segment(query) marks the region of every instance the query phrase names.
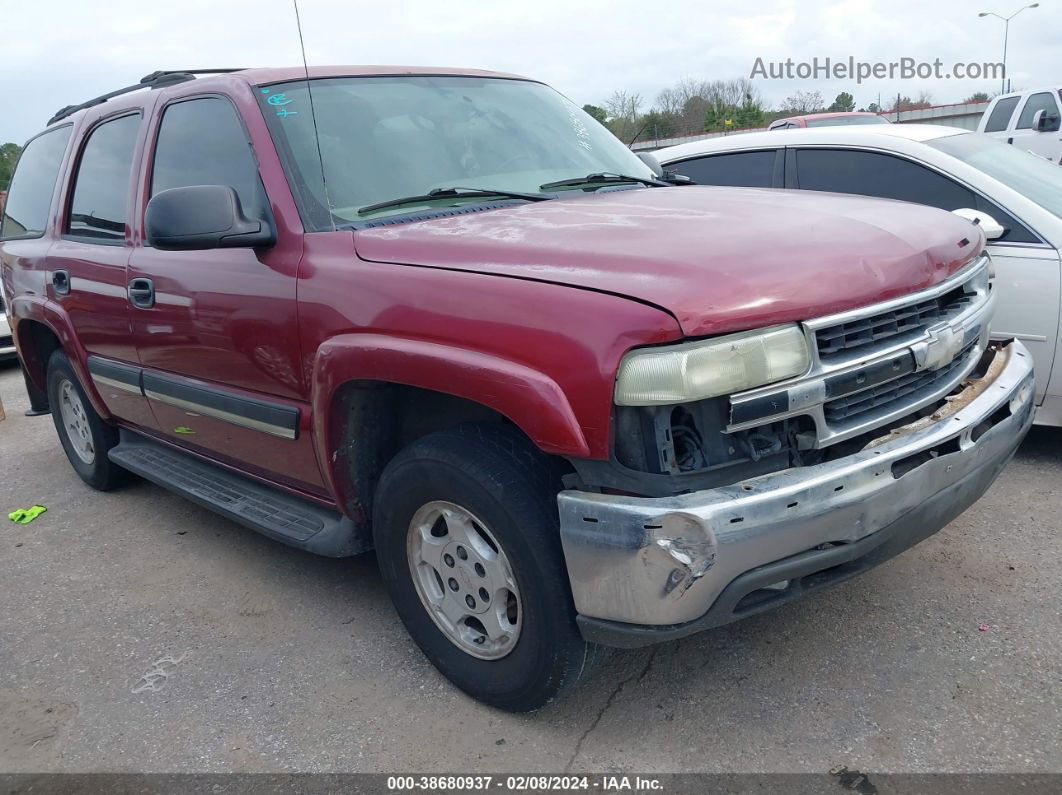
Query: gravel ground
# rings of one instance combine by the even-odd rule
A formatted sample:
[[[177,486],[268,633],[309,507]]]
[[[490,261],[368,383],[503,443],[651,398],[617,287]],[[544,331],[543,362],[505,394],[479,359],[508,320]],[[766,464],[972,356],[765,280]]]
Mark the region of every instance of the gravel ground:
[[[270,541],[144,482],[104,495],[79,482],[62,453],[49,418],[24,418],[27,405],[18,368],[2,367],[0,392],[9,417],[0,424],[0,507],[4,512],[42,502],[49,511],[30,525],[0,524],[0,772],[58,771],[290,771],[399,772],[626,771],[823,772],[838,764],[874,772],[929,771],[1062,772],[1062,489],[1062,431],[1036,429],[986,497],[942,532],[891,562],[828,592],[721,629],[650,649],[616,654],[584,685],[535,715],[514,717],[479,705],[452,688],[422,657],[396,620],[370,556],[341,561],[316,558]]]

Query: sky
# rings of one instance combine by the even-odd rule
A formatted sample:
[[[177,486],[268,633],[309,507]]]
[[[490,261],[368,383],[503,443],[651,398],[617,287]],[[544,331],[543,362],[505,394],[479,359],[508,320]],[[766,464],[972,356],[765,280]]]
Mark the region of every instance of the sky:
[[[748,77],[758,56],[767,61],[810,61],[813,57],[887,62],[906,56],[925,62],[939,58],[945,63],[1001,60],[1004,26],[996,17],[978,18],[979,10],[1008,15],[1022,6],[1021,0],[759,0],[751,3],[624,0],[537,0],[517,3],[480,0],[400,0],[390,3],[355,0],[299,0],[309,64],[395,64],[484,68],[517,73],[546,81],[578,103],[603,104],[614,90],[640,93],[647,111],[660,91],[684,77],[716,79]],[[102,4],[71,0],[6,0],[0,19],[0,90],[5,101],[0,119],[0,140],[20,143],[38,131],[57,109],[134,82],[154,69],[292,65],[302,63],[292,0],[182,0],[178,3],[114,0]],[[1039,8],[1025,10],[1011,22],[1008,69],[1014,88],[1062,84],[1062,0],[1041,0]],[[854,80],[758,80],[754,83],[769,106],[777,106],[796,90],[819,91],[828,103],[841,91],[852,93],[858,106],[929,90],[935,104],[957,102],[976,91],[999,92],[999,80],[885,80],[857,85]]]

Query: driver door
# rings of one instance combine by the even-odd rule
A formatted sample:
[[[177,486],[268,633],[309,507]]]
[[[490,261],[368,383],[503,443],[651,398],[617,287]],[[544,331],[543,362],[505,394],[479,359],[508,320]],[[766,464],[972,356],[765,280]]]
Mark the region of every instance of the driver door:
[[[237,248],[165,251],[143,244],[134,248],[129,265],[133,337],[144,373],[144,389],[156,418],[156,430],[164,439],[227,464],[301,490],[320,493],[323,487],[309,432],[309,406],[297,332],[296,273],[301,251],[301,236],[281,228],[276,245],[268,249]],[[173,101],[163,111],[156,131],[148,181],[148,196],[167,189],[197,185],[228,185],[235,189],[247,214],[271,212],[248,137],[237,110],[228,99],[217,96],[194,96]]]
[[[1062,157],[1062,134],[1060,130],[1062,118],[1059,111],[1058,97],[1054,93],[1045,91],[1031,94],[1026,98],[1011,136],[1014,145],[1052,161],[1058,163]],[[1035,124],[1039,110],[1046,121],[1044,129],[1037,129]]]

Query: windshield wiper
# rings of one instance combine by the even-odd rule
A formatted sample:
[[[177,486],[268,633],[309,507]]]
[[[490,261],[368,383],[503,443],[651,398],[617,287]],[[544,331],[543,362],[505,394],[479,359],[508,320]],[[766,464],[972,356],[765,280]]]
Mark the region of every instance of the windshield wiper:
[[[667,182],[657,179],[632,176],[608,172],[591,173],[584,177],[567,179],[546,183],[540,186],[541,191],[556,188],[598,183],[637,183],[652,187],[669,186]]]
[[[431,189],[427,194],[398,198],[377,203],[363,207],[358,210],[359,215],[367,214],[378,210],[410,204],[421,203],[441,199],[453,198],[460,199],[466,198],[489,197],[521,199],[529,201],[542,201],[556,197],[542,194],[490,189],[453,187]]]

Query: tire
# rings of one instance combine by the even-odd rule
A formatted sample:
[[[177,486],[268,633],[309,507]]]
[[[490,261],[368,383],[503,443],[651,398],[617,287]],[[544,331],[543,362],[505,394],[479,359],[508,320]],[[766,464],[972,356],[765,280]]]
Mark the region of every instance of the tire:
[[[118,430],[104,421],[95,411],[66,356],[60,349],[51,354],[48,365],[47,384],[49,403],[54,424],[64,450],[73,468],[85,483],[98,490],[107,491],[115,488],[129,479],[129,473],[110,461],[106,453],[119,442]]]
[[[506,711],[523,712],[538,709],[585,674],[598,649],[583,640],[578,630],[559,538],[556,497],[560,481],[549,460],[519,434],[502,425],[467,425],[430,434],[406,447],[384,469],[374,499],[374,537],[381,574],[399,616],[415,642],[444,676],[473,698]],[[483,611],[446,630],[442,607],[432,612],[427,604],[442,591],[444,599],[469,600]],[[423,547],[439,555],[436,567],[419,561],[412,550]],[[480,593],[481,562],[488,567],[484,575],[496,599]],[[460,559],[462,532],[473,538],[467,559]],[[502,633],[492,635],[484,628],[495,625],[490,616],[501,616]],[[422,540],[428,536],[411,525],[416,517],[419,527],[431,526],[429,544]],[[491,541],[498,547],[493,559]],[[497,586],[498,572],[505,583]]]

